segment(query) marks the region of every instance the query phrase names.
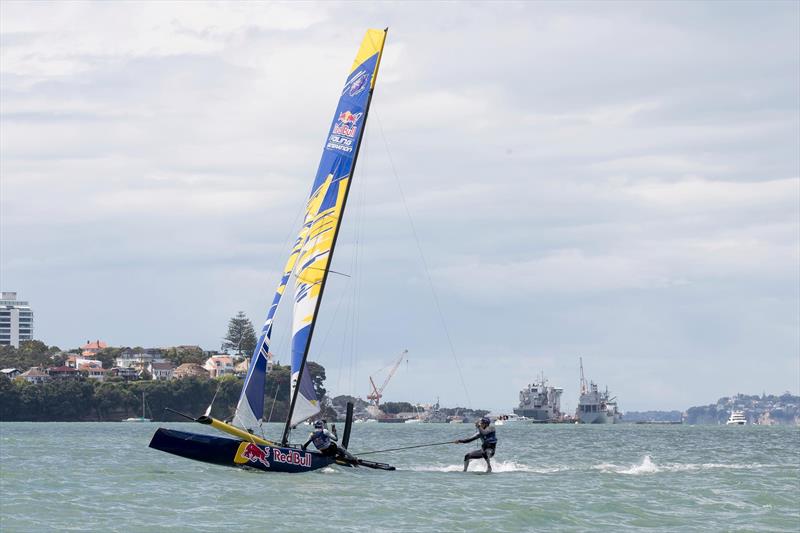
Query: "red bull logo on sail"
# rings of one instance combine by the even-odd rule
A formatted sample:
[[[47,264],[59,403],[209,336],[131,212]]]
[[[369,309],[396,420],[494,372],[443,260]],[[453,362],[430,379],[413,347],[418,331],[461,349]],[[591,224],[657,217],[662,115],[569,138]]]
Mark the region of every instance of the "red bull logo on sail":
[[[355,114],[348,110],[341,113],[339,115],[337,123],[333,129],[332,134],[337,135],[343,135],[351,138],[355,137],[357,129],[356,124],[363,114],[364,113],[355,113]]]
[[[245,459],[249,462],[258,462],[267,467],[271,466],[268,461],[269,452],[270,448],[262,448],[253,443],[247,443],[244,449],[241,453],[241,457]]]

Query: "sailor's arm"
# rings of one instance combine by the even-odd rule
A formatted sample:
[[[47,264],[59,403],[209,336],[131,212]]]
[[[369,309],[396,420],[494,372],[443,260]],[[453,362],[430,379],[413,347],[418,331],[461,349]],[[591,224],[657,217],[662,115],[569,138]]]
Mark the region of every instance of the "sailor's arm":
[[[338,442],[338,438],[336,434],[337,433],[332,433],[326,429],[325,432],[326,435],[333,441],[334,441]]]
[[[455,441],[458,443],[468,443],[473,441],[479,438],[481,435],[480,431],[478,431],[472,436],[466,439],[462,439]]]
[[[301,449],[305,450],[310,443],[312,442],[314,435],[315,434],[311,433],[308,439],[305,443],[301,445]]]

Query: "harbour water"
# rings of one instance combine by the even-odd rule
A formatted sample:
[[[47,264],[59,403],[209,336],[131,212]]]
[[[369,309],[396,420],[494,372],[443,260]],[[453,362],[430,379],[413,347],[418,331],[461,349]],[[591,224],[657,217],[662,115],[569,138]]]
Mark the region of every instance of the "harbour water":
[[[0,528],[4,533],[22,531],[288,531],[452,532],[463,531],[613,531],[647,528],[658,531],[794,531],[800,530],[800,430],[796,427],[727,426],[565,425],[510,425],[498,428],[499,443],[493,475],[482,474],[485,465],[476,461],[469,473],[461,473],[461,458],[473,445],[447,445],[368,456],[397,465],[398,471],[388,472],[336,467],[302,475],[268,474],[202,464],[149,449],[147,445],[158,424],[86,423],[1,423],[0,428]],[[470,435],[472,425],[428,424],[361,424],[354,426],[350,449],[356,452],[452,440]],[[163,425],[197,432],[207,429],[197,424],[172,423]],[[271,425],[267,434],[278,435],[279,425]],[[305,437],[306,432],[295,432],[295,441]]]

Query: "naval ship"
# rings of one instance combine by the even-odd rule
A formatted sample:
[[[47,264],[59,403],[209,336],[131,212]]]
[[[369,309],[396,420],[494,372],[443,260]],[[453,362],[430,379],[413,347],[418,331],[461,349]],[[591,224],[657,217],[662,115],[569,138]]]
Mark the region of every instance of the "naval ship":
[[[520,402],[519,407],[513,410],[515,414],[530,419],[535,423],[541,423],[561,421],[562,417],[560,405],[560,400],[563,389],[547,385],[547,381],[542,373],[540,380],[529,385],[519,393]]]
[[[580,423],[593,424],[613,424],[619,422],[621,416],[617,408],[617,404],[615,398],[609,398],[609,393],[607,388],[602,392],[598,390],[598,386],[593,382],[589,382],[585,379],[581,357],[580,364],[580,395],[578,407],[576,413],[576,417]]]

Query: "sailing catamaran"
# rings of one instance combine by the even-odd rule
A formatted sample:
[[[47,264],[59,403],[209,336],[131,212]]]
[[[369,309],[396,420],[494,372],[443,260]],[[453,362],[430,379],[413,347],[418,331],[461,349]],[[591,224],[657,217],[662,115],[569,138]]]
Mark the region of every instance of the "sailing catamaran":
[[[257,343],[231,425],[209,416],[210,409],[195,421],[235,436],[231,438],[159,428],[150,442],[150,447],[187,458],[221,465],[246,466],[273,472],[303,472],[322,468],[334,463],[350,466],[358,465],[394,471],[390,465],[361,460],[327,457],[315,452],[308,452],[288,443],[291,428],[319,413],[320,409],[306,361],[355,167],[388,29],[382,30],[369,29],[364,37],[343,89],[329,132],[308,202],[304,222],[285,266]],[[289,280],[294,275],[295,281],[291,350],[291,403],[280,442],[273,442],[254,434],[261,427],[263,415],[267,365],[274,317]],[[347,448],[352,421],[352,406],[348,404],[348,414],[341,446]]]

